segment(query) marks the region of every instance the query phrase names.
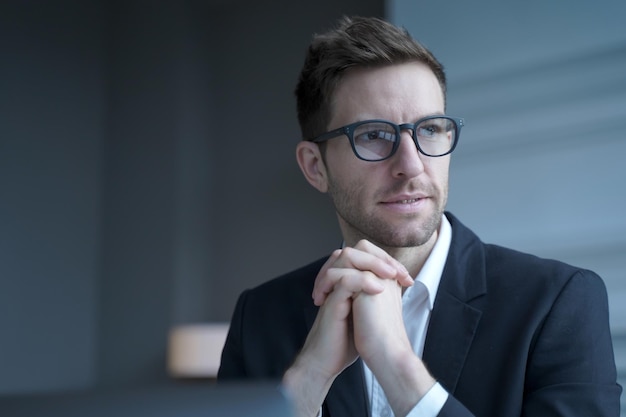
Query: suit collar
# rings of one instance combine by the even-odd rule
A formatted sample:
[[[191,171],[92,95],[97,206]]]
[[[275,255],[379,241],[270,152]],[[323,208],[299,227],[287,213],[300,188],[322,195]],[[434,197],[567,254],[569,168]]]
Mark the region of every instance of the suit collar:
[[[452,231],[450,223],[444,215],[438,232],[437,239],[431,251],[421,269],[415,278],[416,283],[418,282],[424,285],[427,294],[428,310],[432,311],[447,258],[452,238]],[[413,291],[417,291],[418,285],[415,285],[406,289],[403,295],[403,305]]]
[[[455,217],[447,211],[446,215],[452,227],[452,241],[442,276],[440,286],[440,290],[447,292],[453,296],[464,302],[469,302],[473,299],[481,296],[486,293],[486,275],[484,246],[478,237]]]
[[[452,227],[453,238],[429,324],[423,355],[423,360],[434,377],[448,390],[453,392],[455,388],[482,314],[474,301],[486,293],[486,278],[483,246],[478,237],[454,217],[450,213],[446,213]]]

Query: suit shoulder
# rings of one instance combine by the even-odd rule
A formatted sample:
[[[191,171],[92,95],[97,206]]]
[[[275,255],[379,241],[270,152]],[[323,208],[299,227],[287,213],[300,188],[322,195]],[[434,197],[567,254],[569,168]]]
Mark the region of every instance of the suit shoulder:
[[[534,281],[545,284],[553,284],[562,285],[573,279],[590,281],[588,284],[595,282],[604,287],[603,281],[595,272],[557,260],[542,257],[493,244],[484,244],[487,270],[487,275],[492,277],[497,276],[504,280],[518,278],[530,284]]]

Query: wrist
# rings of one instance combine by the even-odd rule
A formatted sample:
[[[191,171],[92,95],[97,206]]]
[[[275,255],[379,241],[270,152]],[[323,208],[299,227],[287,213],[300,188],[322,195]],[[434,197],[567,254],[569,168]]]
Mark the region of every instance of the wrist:
[[[285,373],[282,380],[282,384],[289,399],[292,403],[297,417],[316,417],[335,377],[330,377],[321,372],[313,366],[308,366],[306,361],[297,360]]]
[[[386,364],[378,369],[370,367],[384,391],[387,398],[396,416],[404,416],[430,391],[437,381],[431,376],[426,367],[420,358],[411,351],[388,357]]]

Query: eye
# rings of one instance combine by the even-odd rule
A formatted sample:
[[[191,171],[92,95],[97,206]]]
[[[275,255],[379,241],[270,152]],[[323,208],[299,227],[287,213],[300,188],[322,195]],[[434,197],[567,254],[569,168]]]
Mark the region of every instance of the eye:
[[[392,143],[396,141],[396,133],[394,128],[384,124],[372,123],[368,123],[358,127],[354,133],[354,140],[361,143],[370,142],[384,141]]]
[[[444,132],[445,128],[439,123],[430,123],[428,124],[420,125],[417,132],[418,136],[427,137],[431,137],[436,136]]]
[[[382,130],[370,130],[360,135],[359,140],[368,141],[382,140],[391,141],[395,141],[395,133]]]

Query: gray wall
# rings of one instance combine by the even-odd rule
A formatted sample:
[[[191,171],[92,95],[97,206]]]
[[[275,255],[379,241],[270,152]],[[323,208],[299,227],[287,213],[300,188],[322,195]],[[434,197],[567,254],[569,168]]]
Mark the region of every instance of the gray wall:
[[[0,370],[0,392],[8,392],[85,385],[94,379],[98,296],[98,281],[101,240],[103,142],[105,135],[105,102],[102,6],[94,2],[73,2],[71,8],[44,2],[35,6],[16,1],[0,3],[0,155]]]
[[[620,382],[626,387],[626,216],[625,165],[626,143],[626,31],[623,19],[626,14],[626,2],[614,0],[560,2],[481,2],[478,8],[475,2],[448,0],[430,5],[426,19],[419,19],[422,9],[417,1],[394,0],[387,3],[389,18],[406,27],[429,46],[449,69],[449,113],[466,118],[467,124],[453,158],[449,207],[486,240],[595,270],[605,281],[609,297],[610,318]],[[626,416],[626,402],[621,408]]]
[[[327,251],[339,239],[330,205],[304,185],[292,156],[299,137],[292,93],[310,35],[343,14],[383,15],[382,0],[328,0],[312,2],[273,1],[261,6],[257,1],[150,1],[60,0],[53,2],[1,1],[0,6],[0,282],[0,394],[51,391],[79,388],[146,384],[165,380],[165,353],[168,328],[177,323],[229,319],[236,297],[243,290]]]

